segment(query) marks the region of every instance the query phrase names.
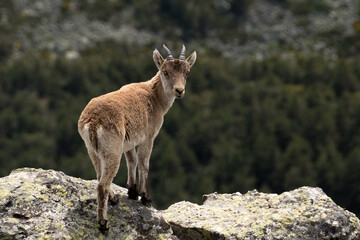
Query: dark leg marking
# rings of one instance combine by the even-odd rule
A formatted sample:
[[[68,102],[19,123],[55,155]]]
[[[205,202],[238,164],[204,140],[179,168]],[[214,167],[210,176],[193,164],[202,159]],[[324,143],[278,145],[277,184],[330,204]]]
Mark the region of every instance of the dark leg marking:
[[[137,200],[138,198],[139,193],[138,195],[138,193],[136,184],[134,184],[134,185],[128,188],[128,195],[129,199]]]
[[[145,194],[141,194],[141,201],[143,205],[147,207],[151,207],[151,202],[152,202],[150,198],[146,197]]]
[[[100,231],[104,234],[105,234],[107,233],[109,229],[109,225],[108,220],[102,219],[104,220],[100,220],[99,223],[100,226],[99,227]]]

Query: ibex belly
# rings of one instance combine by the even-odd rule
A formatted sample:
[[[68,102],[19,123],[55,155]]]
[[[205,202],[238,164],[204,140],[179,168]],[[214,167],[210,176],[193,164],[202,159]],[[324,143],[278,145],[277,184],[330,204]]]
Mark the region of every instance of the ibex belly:
[[[134,148],[140,144],[145,141],[145,135],[141,135],[143,136],[139,136],[136,138],[132,138],[132,139],[127,141],[127,140],[124,141],[123,148],[123,152],[126,152]]]

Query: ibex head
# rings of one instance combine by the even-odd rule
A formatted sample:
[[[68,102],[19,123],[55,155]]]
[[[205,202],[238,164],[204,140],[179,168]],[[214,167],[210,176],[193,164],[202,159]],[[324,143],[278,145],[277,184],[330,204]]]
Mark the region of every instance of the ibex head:
[[[185,46],[183,45],[181,53],[179,59],[174,59],[169,49],[164,45],[162,45],[167,55],[166,60],[163,58],[156,48],[153,53],[153,58],[156,65],[160,72],[160,76],[164,89],[167,94],[173,94],[177,98],[181,98],[185,95],[185,90],[186,80],[191,68],[195,62],[197,55],[195,50],[188,58],[185,58]]]

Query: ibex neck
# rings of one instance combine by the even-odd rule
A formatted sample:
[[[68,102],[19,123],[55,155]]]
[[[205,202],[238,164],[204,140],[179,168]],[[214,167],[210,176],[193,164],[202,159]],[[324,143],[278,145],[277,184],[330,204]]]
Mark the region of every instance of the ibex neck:
[[[167,112],[172,105],[175,99],[176,98],[172,95],[167,94],[164,89],[163,85],[160,78],[160,72],[156,72],[158,73],[150,80],[152,85],[152,88],[154,92],[155,97],[155,101],[157,101],[159,105],[164,112],[164,114]]]

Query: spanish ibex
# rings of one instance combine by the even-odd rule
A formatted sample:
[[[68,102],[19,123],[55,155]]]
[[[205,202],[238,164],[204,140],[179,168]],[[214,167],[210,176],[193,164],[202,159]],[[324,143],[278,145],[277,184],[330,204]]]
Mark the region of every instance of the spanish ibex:
[[[136,200],[140,194],[141,202],[146,206],[151,206],[151,200],[147,185],[148,181],[149,162],[154,140],[162,126],[164,117],[176,98],[182,98],[185,93],[185,85],[190,69],[196,61],[197,55],[195,51],[185,60],[185,47],[183,46],[179,59],[174,59],[169,49],[163,44],[167,56],[165,61],[157,49],[153,50],[153,59],[158,70],[157,74],[149,81],[125,85],[118,90],[92,99],[84,109],[78,121],[78,130],[87,147],[88,153],[95,168],[98,180],[97,195],[97,213],[101,231],[108,231],[107,206],[108,200],[117,202],[110,186],[119,168],[122,153],[125,153],[128,171],[128,198]],[[136,184],[136,170],[138,164],[139,185]]]

